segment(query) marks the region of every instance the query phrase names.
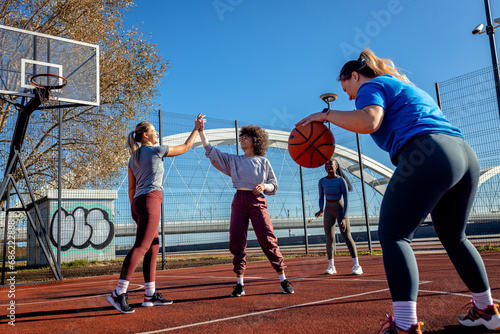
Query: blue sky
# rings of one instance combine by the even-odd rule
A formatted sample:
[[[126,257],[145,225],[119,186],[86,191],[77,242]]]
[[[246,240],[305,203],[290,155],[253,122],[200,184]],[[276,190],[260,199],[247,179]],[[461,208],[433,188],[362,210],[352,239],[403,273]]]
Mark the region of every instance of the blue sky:
[[[480,23],[486,24],[484,1],[461,0],[447,1],[425,0],[354,0],[346,1],[316,0],[312,1],[286,0],[145,0],[137,1],[136,10],[126,13],[126,27],[136,26],[157,45],[164,58],[170,60],[172,66],[162,80],[158,102],[164,111],[194,115],[201,111],[209,117],[250,123],[274,125],[292,130],[296,122],[310,113],[322,110],[326,105],[319,99],[319,95],[326,92],[338,93],[339,97],[332,105],[332,109],[354,109],[354,101],[349,101],[336,78],[341,67],[348,60],[357,58],[361,49],[367,45],[380,57],[392,59],[398,67],[405,69],[410,80],[435,97],[435,83],[453,78],[491,65],[490,47],[487,34],[472,35],[473,28]],[[387,153],[378,149],[367,135],[362,135],[363,153],[392,167]],[[491,0],[492,18],[500,17],[500,4],[498,0]]]

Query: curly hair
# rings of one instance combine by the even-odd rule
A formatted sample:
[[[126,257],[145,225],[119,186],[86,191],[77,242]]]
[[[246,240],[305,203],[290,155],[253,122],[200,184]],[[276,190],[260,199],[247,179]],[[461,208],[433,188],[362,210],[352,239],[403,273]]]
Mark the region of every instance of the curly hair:
[[[254,147],[254,155],[264,156],[267,150],[269,142],[268,140],[268,136],[264,129],[263,129],[258,126],[248,125],[249,126],[244,126],[240,129],[239,138],[241,141],[241,137],[245,135],[251,137]]]

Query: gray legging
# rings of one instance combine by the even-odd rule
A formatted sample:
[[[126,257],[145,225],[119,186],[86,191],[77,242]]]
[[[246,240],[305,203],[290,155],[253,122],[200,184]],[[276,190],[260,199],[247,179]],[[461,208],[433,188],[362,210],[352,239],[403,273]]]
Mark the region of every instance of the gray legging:
[[[419,275],[416,260],[410,245],[413,236],[420,224],[430,212],[436,233],[448,254],[459,275],[471,292],[479,293],[488,290],[489,285],[484,264],[477,250],[466,238],[465,230],[469,214],[472,207],[479,181],[479,165],[476,155],[467,143],[461,138],[443,134],[434,133],[417,137],[405,145],[398,157],[399,163],[388,185],[382,202],[378,232],[383,252],[383,257],[386,274],[393,301],[417,301]]]
[[[326,247],[328,259],[330,260],[333,258],[335,247],[334,237],[335,235],[335,227],[338,220],[339,225],[340,227],[340,222],[343,216],[343,211],[344,205],[342,200],[338,201],[326,201],[326,207],[325,205],[323,224],[324,222],[324,228],[326,239]],[[341,230],[342,237],[347,246],[352,258],[357,257],[357,253],[356,246],[352,238],[350,230],[350,224],[349,219],[346,214],[346,229],[343,233]]]

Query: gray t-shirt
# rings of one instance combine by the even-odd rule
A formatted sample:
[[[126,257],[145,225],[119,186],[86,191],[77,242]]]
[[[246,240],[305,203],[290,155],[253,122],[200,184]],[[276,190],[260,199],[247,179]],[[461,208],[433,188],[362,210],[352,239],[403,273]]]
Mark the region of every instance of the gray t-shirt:
[[[231,177],[234,188],[240,187],[252,189],[259,184],[271,184],[273,187],[272,191],[265,190],[263,194],[272,195],[276,194],[278,187],[278,183],[271,165],[266,157],[258,156],[247,157],[243,155],[236,155],[222,152],[218,149],[210,145],[205,147],[205,154],[210,160],[213,166],[225,174]]]
[[[155,190],[163,191],[163,186],[162,184],[164,171],[163,162],[163,157],[166,157],[169,151],[169,145],[153,146],[144,145],[139,148],[139,167],[133,161],[130,157],[128,166],[132,171],[136,179],[136,192],[134,197],[148,193]]]

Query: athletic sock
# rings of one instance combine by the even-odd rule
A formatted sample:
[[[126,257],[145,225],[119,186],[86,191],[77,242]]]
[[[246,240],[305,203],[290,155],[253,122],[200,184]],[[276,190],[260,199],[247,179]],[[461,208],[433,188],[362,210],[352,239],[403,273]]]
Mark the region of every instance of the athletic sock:
[[[120,279],[118,282],[116,290],[115,290],[117,295],[120,295],[127,292],[128,287],[129,283],[129,281]]]
[[[154,281],[152,282],[146,282],[145,285],[145,295],[150,297],[151,295],[152,297],[155,291],[155,283]]]
[[[334,259],[333,258],[328,260],[329,261],[329,265],[332,266],[334,266]]]
[[[282,281],[286,280],[286,278],[285,273],[283,273],[279,275],[280,281],[280,282],[284,282]]]
[[[409,330],[412,325],[417,323],[416,305],[416,301],[397,301],[393,303],[394,317],[396,326],[405,331]]]
[[[242,275],[241,277],[237,277],[237,284],[239,284],[243,286],[244,284],[244,278]]]
[[[359,262],[358,257],[354,257],[353,259],[352,257],[353,264],[355,265],[359,265]]]
[[[473,299],[475,304],[478,309],[483,310],[487,309],[488,307],[489,306],[493,304],[493,301],[490,288],[487,288],[489,289],[485,291],[480,293],[475,293],[471,292]]]

